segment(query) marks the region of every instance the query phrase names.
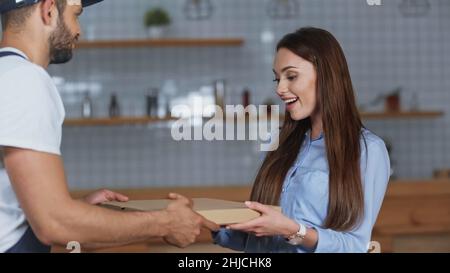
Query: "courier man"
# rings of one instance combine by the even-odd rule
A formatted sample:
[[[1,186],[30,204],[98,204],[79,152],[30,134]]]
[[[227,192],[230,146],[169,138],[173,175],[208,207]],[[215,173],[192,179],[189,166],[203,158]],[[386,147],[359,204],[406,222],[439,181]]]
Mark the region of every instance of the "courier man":
[[[184,247],[194,242],[202,226],[214,230],[218,229],[217,225],[207,220],[192,210],[192,201],[177,194],[170,194],[168,198],[173,199],[165,210],[153,212],[124,212],[108,210],[94,205],[110,200],[127,201],[128,197],[106,190],[99,191],[79,200],[72,199],[69,193],[60,152],[61,133],[65,112],[61,99],[55,86],[45,69],[51,64],[67,63],[72,57],[72,52],[80,35],[80,27],[78,19],[84,8],[103,0],[0,0],[0,10],[3,36],[0,46],[0,149],[2,149],[4,170],[0,164],[0,252],[49,252],[51,244],[65,246],[68,242],[77,241],[84,248],[94,248],[116,246],[143,241],[157,237],[163,238],[169,243],[180,247]]]

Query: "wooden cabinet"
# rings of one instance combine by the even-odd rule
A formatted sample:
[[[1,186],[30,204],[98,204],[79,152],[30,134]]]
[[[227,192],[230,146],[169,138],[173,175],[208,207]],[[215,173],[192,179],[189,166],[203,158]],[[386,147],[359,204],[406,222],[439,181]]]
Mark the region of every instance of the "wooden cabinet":
[[[378,240],[381,244],[382,252],[450,252],[450,181],[445,180],[427,181],[391,182],[380,213],[373,231],[373,240]]]

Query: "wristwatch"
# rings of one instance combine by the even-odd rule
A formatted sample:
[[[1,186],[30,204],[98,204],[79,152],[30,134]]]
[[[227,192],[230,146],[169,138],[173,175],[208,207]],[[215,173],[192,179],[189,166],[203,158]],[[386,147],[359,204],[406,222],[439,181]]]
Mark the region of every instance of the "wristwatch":
[[[300,223],[298,223],[300,227],[298,231],[294,234],[290,236],[286,239],[289,244],[294,245],[301,245],[306,236],[307,232],[307,230],[306,226]]]

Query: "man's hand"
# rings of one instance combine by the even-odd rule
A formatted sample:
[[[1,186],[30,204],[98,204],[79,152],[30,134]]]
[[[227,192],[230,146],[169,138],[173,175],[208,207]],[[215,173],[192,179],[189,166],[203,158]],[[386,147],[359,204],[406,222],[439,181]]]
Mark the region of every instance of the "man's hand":
[[[168,243],[183,248],[195,242],[201,231],[201,228],[204,227],[212,231],[217,231],[220,227],[216,224],[206,219],[192,210],[193,205],[192,200],[178,194],[172,193],[169,195],[169,199],[173,200],[168,206],[165,211],[168,216],[168,234],[163,239]]]
[[[168,209],[156,212],[125,212],[111,210],[87,204],[95,204],[105,201],[112,200],[127,201],[128,197],[107,191],[103,191],[87,196],[84,201],[72,200],[66,181],[62,159],[57,155],[24,149],[8,147],[4,149],[5,155],[4,160],[6,169],[12,185],[21,206],[24,211],[28,222],[39,240],[46,245],[59,245],[64,246],[71,241],[78,241],[86,249],[119,246],[137,242],[146,242],[150,239],[157,237],[165,237],[167,241],[180,246],[186,246],[194,241],[196,237],[195,233],[200,231],[200,226],[209,226],[211,230],[216,227],[214,223],[204,221],[202,217],[192,211],[189,199],[173,197],[174,200]]]
[[[125,202],[129,200],[130,199],[126,196],[109,190],[104,189],[97,191],[88,195],[89,196],[85,196],[82,200],[89,204],[93,205],[97,205],[108,201],[114,201]]]

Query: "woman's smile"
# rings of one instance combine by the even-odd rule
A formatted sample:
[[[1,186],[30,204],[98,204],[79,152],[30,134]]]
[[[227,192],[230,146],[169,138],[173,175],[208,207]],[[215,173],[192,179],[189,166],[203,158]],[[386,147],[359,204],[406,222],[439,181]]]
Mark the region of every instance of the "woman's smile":
[[[283,102],[284,100],[286,106],[286,110],[290,111],[291,110],[297,106],[300,106],[300,101],[299,97],[295,97],[293,98],[283,99]]]

